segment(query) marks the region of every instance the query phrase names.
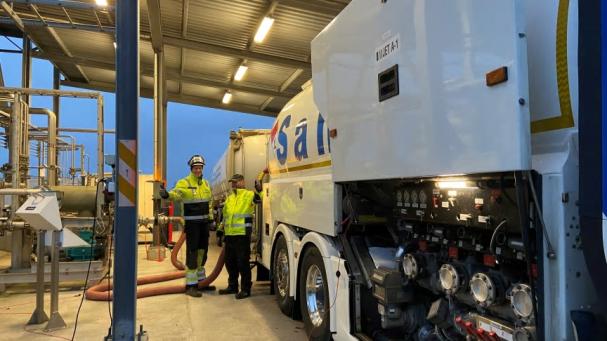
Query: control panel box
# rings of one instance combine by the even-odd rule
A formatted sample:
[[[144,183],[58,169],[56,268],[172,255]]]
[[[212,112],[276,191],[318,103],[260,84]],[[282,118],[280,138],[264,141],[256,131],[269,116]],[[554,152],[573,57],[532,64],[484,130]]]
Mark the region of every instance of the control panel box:
[[[16,214],[23,219],[33,228],[37,230],[46,230],[50,231],[57,230],[62,230],[63,226],[61,221],[59,207],[56,195],[54,192],[41,192],[29,196],[22,206],[17,210]]]

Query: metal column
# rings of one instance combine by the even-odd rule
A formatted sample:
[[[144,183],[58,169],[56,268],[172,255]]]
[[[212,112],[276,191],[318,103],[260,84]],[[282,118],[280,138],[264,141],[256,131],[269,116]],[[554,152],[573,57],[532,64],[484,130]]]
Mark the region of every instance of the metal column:
[[[103,96],[99,95],[97,99],[97,153],[97,178],[101,180],[104,176],[104,107]]]
[[[56,115],[56,128],[58,132],[60,124],[60,97],[61,96],[57,95],[53,97],[53,111]],[[54,67],[53,76],[53,90],[60,90],[60,72],[58,68]],[[54,164],[57,165],[59,160],[58,157],[58,152],[55,156]],[[55,179],[52,180],[56,183],[56,168],[54,172],[55,174]],[[49,164],[51,160],[48,160]]]
[[[166,179],[166,159],[165,161],[167,139],[166,130],[166,122],[164,110],[165,94],[166,83],[164,75],[164,55],[163,51],[156,51],[154,55],[155,56],[154,71],[154,182],[156,182],[154,189],[156,195],[158,183],[163,183]],[[164,250],[164,246],[160,246],[163,232],[159,223],[155,220],[153,228],[153,236],[152,245],[148,250],[148,259],[159,259],[160,252]],[[162,199],[155,196],[153,202],[153,212],[156,217],[162,210]]]
[[[154,138],[155,142],[154,153],[154,181],[162,181],[166,180],[166,160],[164,159],[166,152],[166,142],[167,138],[166,133],[166,120],[164,111],[165,107],[164,105],[165,99],[164,93],[165,91],[164,62],[164,53],[161,51],[155,53],[154,76]]]
[[[114,295],[112,340],[131,340],[135,339],[136,309],[137,246],[137,195],[136,191],[137,175],[137,156],[139,80],[139,0],[117,1],[116,6],[116,25],[117,51],[116,68],[117,72],[116,83],[116,130],[117,134],[116,153],[118,159],[117,166],[117,204],[115,224],[115,259],[119,259],[114,268]]]
[[[67,325],[63,319],[59,312],[59,263],[60,250],[62,246],[61,239],[61,231],[54,230],[52,233],[51,278],[51,303],[50,307],[51,311],[51,316],[45,328],[45,331],[51,331],[67,327]]]
[[[31,41],[29,37],[24,34],[23,37],[22,62],[22,81],[21,88],[31,88],[31,62],[32,58],[31,51]],[[29,105],[31,104],[29,95],[24,95],[24,101]]]
[[[36,307],[27,325],[33,325],[40,324],[49,320],[49,319],[44,310],[44,305],[45,283],[44,279],[45,273],[45,239],[46,231],[41,229],[38,233],[37,248],[37,265],[36,274],[37,278],[36,285]]]

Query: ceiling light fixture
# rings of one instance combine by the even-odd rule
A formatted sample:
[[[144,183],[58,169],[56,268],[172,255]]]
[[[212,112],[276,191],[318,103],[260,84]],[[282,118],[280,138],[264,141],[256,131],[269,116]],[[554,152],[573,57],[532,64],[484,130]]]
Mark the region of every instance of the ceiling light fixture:
[[[257,43],[262,43],[268,33],[274,22],[274,18],[268,17],[264,17],[255,35],[254,40]]]
[[[95,0],[97,6],[102,7],[107,7],[108,5],[108,4],[107,0]]]
[[[241,65],[240,65],[234,77],[234,80],[237,81],[241,81],[246,73],[249,67],[243,64]]]
[[[232,97],[232,93],[230,91],[226,91],[223,96],[222,101],[223,104],[229,104],[231,101]]]

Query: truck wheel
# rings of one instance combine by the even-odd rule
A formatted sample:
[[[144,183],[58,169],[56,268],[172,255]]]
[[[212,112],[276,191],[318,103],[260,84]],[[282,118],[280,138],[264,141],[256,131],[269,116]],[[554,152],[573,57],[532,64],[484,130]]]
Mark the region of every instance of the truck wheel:
[[[294,302],[294,298],[290,296],[290,272],[288,251],[286,241],[284,237],[280,236],[277,241],[276,245],[276,249],[274,253],[273,266],[273,288],[280,308],[283,313],[288,316],[291,316],[293,312]]]
[[[304,255],[302,266],[299,279],[299,291],[300,295],[299,300],[304,322],[305,328],[310,340],[322,341],[331,339],[331,334],[329,329],[330,309],[328,286],[325,269],[322,257],[317,248],[310,248]]]

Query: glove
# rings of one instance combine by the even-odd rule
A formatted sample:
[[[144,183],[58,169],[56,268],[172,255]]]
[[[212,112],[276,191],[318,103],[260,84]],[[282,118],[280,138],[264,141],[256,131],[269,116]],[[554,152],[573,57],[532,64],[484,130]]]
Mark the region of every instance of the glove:
[[[223,241],[224,231],[222,230],[217,230],[216,233],[217,242],[217,246],[222,247],[223,245]]]
[[[262,185],[260,181],[259,180],[255,180],[255,189],[257,192],[261,192],[262,190]]]
[[[169,198],[169,194],[165,188],[163,184],[161,184],[160,187],[159,193],[160,197],[164,199],[168,199]]]

